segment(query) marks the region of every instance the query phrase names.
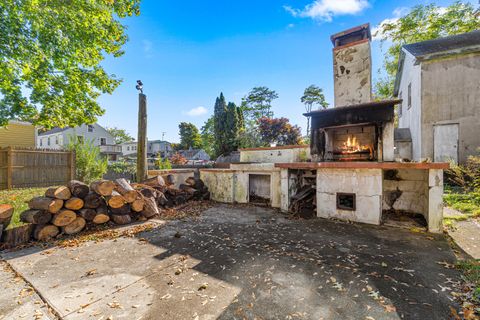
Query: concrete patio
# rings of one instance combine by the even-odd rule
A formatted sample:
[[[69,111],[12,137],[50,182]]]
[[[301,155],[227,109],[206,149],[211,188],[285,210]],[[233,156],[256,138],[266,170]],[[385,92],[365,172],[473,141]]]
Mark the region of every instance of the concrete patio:
[[[345,223],[321,219],[305,220],[292,220],[272,209],[244,206],[216,205],[199,217],[159,224],[158,228],[129,237],[97,242],[90,241],[70,248],[55,247],[47,249],[34,247],[14,252],[3,252],[2,257],[36,289],[39,294],[53,309],[58,316],[64,319],[185,319],[445,319],[450,319],[450,306],[458,309],[451,295],[454,283],[460,279],[458,271],[444,267],[443,263],[455,263],[455,257],[443,236],[387,227]],[[7,310],[4,319],[12,319],[13,311]]]

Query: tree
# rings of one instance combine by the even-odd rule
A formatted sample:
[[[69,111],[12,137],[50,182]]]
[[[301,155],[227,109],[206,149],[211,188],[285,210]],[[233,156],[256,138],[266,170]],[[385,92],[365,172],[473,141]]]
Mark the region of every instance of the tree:
[[[224,97],[222,92],[217,98],[215,103],[213,121],[213,137],[216,156],[227,154],[238,149],[239,141],[239,135],[243,128],[243,114],[241,109],[232,102],[226,103],[225,97]]]
[[[321,88],[315,85],[311,85],[305,89],[302,97],[301,98],[301,103],[305,104],[306,112],[309,113],[312,111],[312,106],[317,105],[325,110],[329,104],[325,101],[325,97]],[[307,136],[309,135],[310,129],[310,117],[307,117]]]
[[[214,116],[211,116],[204,124],[201,128],[200,130],[201,138],[201,148],[212,158],[214,158],[216,154],[215,149],[214,123]]]
[[[266,117],[270,118],[273,117],[273,113],[271,110],[271,105],[272,101],[278,98],[278,94],[273,90],[271,90],[267,87],[263,86],[261,87],[255,87],[251,90],[247,96],[242,99],[241,108],[245,115],[245,118],[251,121],[255,121],[262,117]]]
[[[121,82],[114,76],[108,74],[100,64],[107,54],[117,58],[123,54],[122,47],[127,40],[124,27],[120,22],[122,18],[139,14],[139,0],[60,1],[32,1],[2,0],[0,4],[0,98],[0,126],[6,125],[9,119],[31,120],[47,128],[69,126],[74,127],[86,123],[94,123],[97,117],[105,113],[96,100],[101,94],[107,93],[111,94]]]
[[[398,65],[399,54],[403,45],[437,38],[441,37],[469,32],[478,29],[480,25],[480,16],[471,3],[458,1],[445,8],[433,4],[427,5],[417,5],[406,15],[398,19],[385,21],[379,27],[376,36],[380,36],[383,43],[388,42],[392,43],[388,48],[385,56],[384,67],[386,71],[386,75],[378,80],[375,86],[375,95],[379,98],[388,98],[393,96],[393,88]]]
[[[197,149],[201,147],[201,139],[200,134],[196,126],[191,123],[181,122],[179,126],[180,143],[180,147],[183,149]]]
[[[124,129],[120,129],[116,127],[112,127],[114,128],[106,128],[106,129],[113,137],[116,145],[117,144],[122,144],[122,143],[134,141],[134,138]]]
[[[288,118],[273,118],[263,117],[258,120],[258,127],[260,134],[261,139],[264,145],[269,145],[274,143],[277,145],[297,145],[301,143],[301,132],[299,127],[295,125],[290,125]]]

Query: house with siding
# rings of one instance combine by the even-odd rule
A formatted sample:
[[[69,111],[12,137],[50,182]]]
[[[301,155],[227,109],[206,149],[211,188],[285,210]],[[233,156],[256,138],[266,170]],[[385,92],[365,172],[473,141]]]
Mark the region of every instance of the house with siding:
[[[450,160],[463,163],[467,160],[468,156],[477,154],[480,146],[480,30],[472,32],[405,45],[401,51],[395,84],[394,95],[403,100],[398,109],[399,128],[409,129],[412,142],[412,159],[418,161],[429,159],[438,162]]]
[[[65,149],[73,138],[83,141],[91,141],[94,146],[98,146],[102,155],[106,156],[109,161],[117,161],[122,152],[122,147],[115,144],[113,136],[104,128],[96,123],[94,124],[84,124],[78,127],[54,128],[48,131],[39,133],[37,139],[37,148],[52,149]]]
[[[0,147],[2,148],[9,147],[30,148],[34,149],[36,145],[35,143],[37,136],[37,132],[35,127],[32,123],[20,121],[13,120],[9,121],[8,125],[0,128]]]

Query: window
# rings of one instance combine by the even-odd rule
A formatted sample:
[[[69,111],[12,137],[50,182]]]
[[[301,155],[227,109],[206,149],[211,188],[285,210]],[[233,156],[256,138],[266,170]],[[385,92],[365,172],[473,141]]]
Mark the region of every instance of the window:
[[[411,83],[409,83],[408,88],[408,109],[412,108],[411,107],[412,100],[411,95]]]
[[[58,145],[59,141],[58,140],[58,136],[55,136],[55,144]]]
[[[43,146],[43,139],[39,139],[40,143],[40,146]]]
[[[94,126],[92,125],[88,125],[88,132],[94,132]]]
[[[403,106],[403,101],[399,104],[398,109],[398,117],[401,117],[402,116]],[[399,99],[402,100],[402,92],[400,92],[399,95]]]
[[[106,138],[100,138],[100,145],[106,145]]]
[[[130,147],[128,145],[126,149],[128,151],[130,151]]]
[[[47,145],[50,146],[51,142],[50,141],[50,137],[48,137],[47,141]]]

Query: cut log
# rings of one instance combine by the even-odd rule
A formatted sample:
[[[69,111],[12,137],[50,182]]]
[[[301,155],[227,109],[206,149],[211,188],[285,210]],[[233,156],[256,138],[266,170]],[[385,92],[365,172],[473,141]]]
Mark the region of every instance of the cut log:
[[[76,211],[76,210],[80,210],[84,205],[84,200],[80,199],[82,198],[75,197],[73,197],[65,201],[64,207],[68,209]]]
[[[112,215],[127,215],[131,212],[131,208],[129,204],[126,204],[119,208],[110,208]]]
[[[168,201],[168,200],[164,194],[164,193],[159,192],[156,198],[157,203],[158,205],[163,207],[163,206],[167,205]]]
[[[107,204],[112,208],[119,208],[123,206],[126,202],[123,196],[118,193],[119,192],[113,191],[111,196],[107,197]]]
[[[184,204],[187,202],[187,197],[184,195],[179,195],[175,196],[173,200],[174,200],[175,205],[179,205]]]
[[[162,176],[159,175],[152,178],[147,179],[141,183],[152,187],[162,186],[165,186],[165,182]]]
[[[1,238],[3,243],[5,247],[14,247],[23,244],[27,243],[31,239],[34,226],[36,226],[32,224],[26,224],[24,225],[4,230]]]
[[[88,221],[92,221],[95,217],[97,214],[97,212],[93,209],[88,208],[84,208],[78,211],[78,215],[82,217],[83,218]]]
[[[93,209],[95,209],[99,207],[103,202],[103,200],[100,195],[92,191],[84,198],[84,208]]]
[[[46,198],[47,197],[54,198],[58,199],[65,200],[69,199],[71,197],[71,193],[69,188],[65,186],[62,186],[58,187],[52,187],[47,189],[45,193]]]
[[[131,203],[137,199],[138,192],[128,183],[126,179],[122,178],[115,180],[117,192],[123,196],[126,202]]]
[[[32,209],[43,210],[47,211],[51,213],[57,213],[63,206],[64,201],[60,199],[56,199],[47,197],[36,197],[31,199],[28,203],[29,208]]]
[[[67,186],[70,190],[72,195],[75,197],[83,199],[87,196],[90,190],[88,185],[80,181],[76,180],[72,180],[67,183]]]
[[[6,204],[0,204],[0,224],[2,224],[4,229],[6,229],[6,228],[10,223],[14,210],[13,206]]]
[[[110,216],[108,214],[98,213],[97,214],[93,219],[92,222],[95,224],[102,224],[106,223],[110,220]]]
[[[62,233],[64,233],[68,235],[70,235],[78,233],[84,229],[86,224],[86,223],[85,219],[79,216],[77,216],[75,220],[69,224],[63,227],[62,228]]]
[[[127,215],[112,215],[112,219],[116,224],[123,225],[131,223],[131,219],[130,215],[126,214]]]
[[[59,234],[60,231],[58,227],[54,225],[48,224],[46,225],[37,225],[34,230],[33,235],[36,240],[43,241],[49,240],[55,237]]]
[[[157,193],[158,191],[152,188],[144,188],[140,190],[140,192],[144,197],[148,197],[149,198],[154,197],[154,199],[157,195]]]
[[[52,216],[48,211],[31,209],[25,211],[20,214],[20,219],[22,222],[36,224],[46,224],[51,220]]]
[[[110,196],[115,187],[115,183],[109,180],[99,180],[92,182],[90,185],[91,190],[92,190],[98,194],[104,196]]]
[[[58,227],[62,227],[67,225],[71,223],[75,220],[77,216],[75,212],[67,209],[62,209],[57,213],[52,216],[52,218],[51,223],[56,226]]]
[[[175,183],[175,176],[171,174],[168,174],[164,179],[167,186],[174,185]]]
[[[148,197],[144,197],[144,208],[142,212],[142,215],[147,218],[150,218],[160,213],[159,209],[155,200],[156,199],[152,197],[146,198]]]
[[[186,179],[185,182],[187,184],[194,188],[194,189],[201,190],[205,189],[205,185],[203,181],[200,179],[192,177],[190,177]]]
[[[143,211],[144,205],[144,200],[142,199],[137,199],[131,203],[131,207],[132,211],[136,212],[140,212]]]

